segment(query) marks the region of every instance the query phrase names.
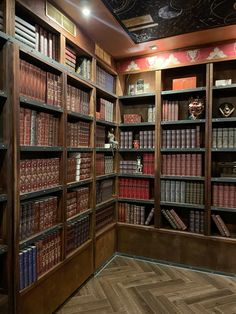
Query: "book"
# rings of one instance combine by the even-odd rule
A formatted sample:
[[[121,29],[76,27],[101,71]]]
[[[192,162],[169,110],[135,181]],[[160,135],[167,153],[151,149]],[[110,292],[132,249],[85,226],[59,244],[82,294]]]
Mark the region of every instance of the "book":
[[[147,217],[144,224],[147,225],[149,225],[151,221],[154,216],[154,208],[152,208]]]

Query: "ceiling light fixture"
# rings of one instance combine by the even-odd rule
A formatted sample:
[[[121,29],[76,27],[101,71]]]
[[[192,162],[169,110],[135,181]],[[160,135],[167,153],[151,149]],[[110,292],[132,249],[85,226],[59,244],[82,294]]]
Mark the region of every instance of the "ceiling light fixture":
[[[84,7],[82,10],[83,15],[88,16],[90,15],[91,11],[88,7]]]
[[[151,50],[156,50],[157,48],[157,46],[155,45],[153,45],[149,47]]]

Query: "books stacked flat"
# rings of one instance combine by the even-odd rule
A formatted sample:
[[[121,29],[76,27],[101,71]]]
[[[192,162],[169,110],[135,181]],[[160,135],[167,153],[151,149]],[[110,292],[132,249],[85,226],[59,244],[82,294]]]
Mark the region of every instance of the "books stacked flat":
[[[76,53],[74,49],[68,46],[66,46],[65,51],[65,63],[71,70],[75,71],[76,67]]]
[[[17,16],[15,16],[15,38],[20,41],[32,48],[35,49],[36,49],[36,29],[35,25],[33,25],[25,21],[19,17]]]

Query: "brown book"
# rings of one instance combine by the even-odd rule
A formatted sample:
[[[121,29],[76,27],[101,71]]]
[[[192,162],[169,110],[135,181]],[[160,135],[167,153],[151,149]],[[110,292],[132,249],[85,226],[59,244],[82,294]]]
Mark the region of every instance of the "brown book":
[[[220,225],[223,230],[224,233],[226,237],[230,237],[230,232],[229,230],[220,216],[221,215],[216,214],[218,215],[215,215],[215,216],[218,221]]]
[[[170,212],[171,214],[180,226],[182,230],[186,230],[187,228],[187,227],[182,220],[177,214],[174,210],[175,209],[171,209]]]
[[[167,210],[162,209],[161,211],[164,216],[170,224],[171,225],[173,229],[178,229],[178,228],[175,222],[172,217],[173,216],[170,216],[167,212]]]
[[[225,233],[220,223],[219,224],[219,220],[217,219],[215,214],[213,214],[211,215],[214,222],[215,222],[215,226],[216,225],[218,230],[222,236],[225,236]]]

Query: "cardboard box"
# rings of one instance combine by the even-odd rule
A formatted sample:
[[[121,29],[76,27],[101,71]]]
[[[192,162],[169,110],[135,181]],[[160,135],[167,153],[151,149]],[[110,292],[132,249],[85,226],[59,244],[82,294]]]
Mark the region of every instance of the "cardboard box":
[[[196,88],[197,84],[197,78],[195,77],[187,77],[183,78],[173,79],[172,84],[172,89],[175,90],[187,89],[192,88]]]

